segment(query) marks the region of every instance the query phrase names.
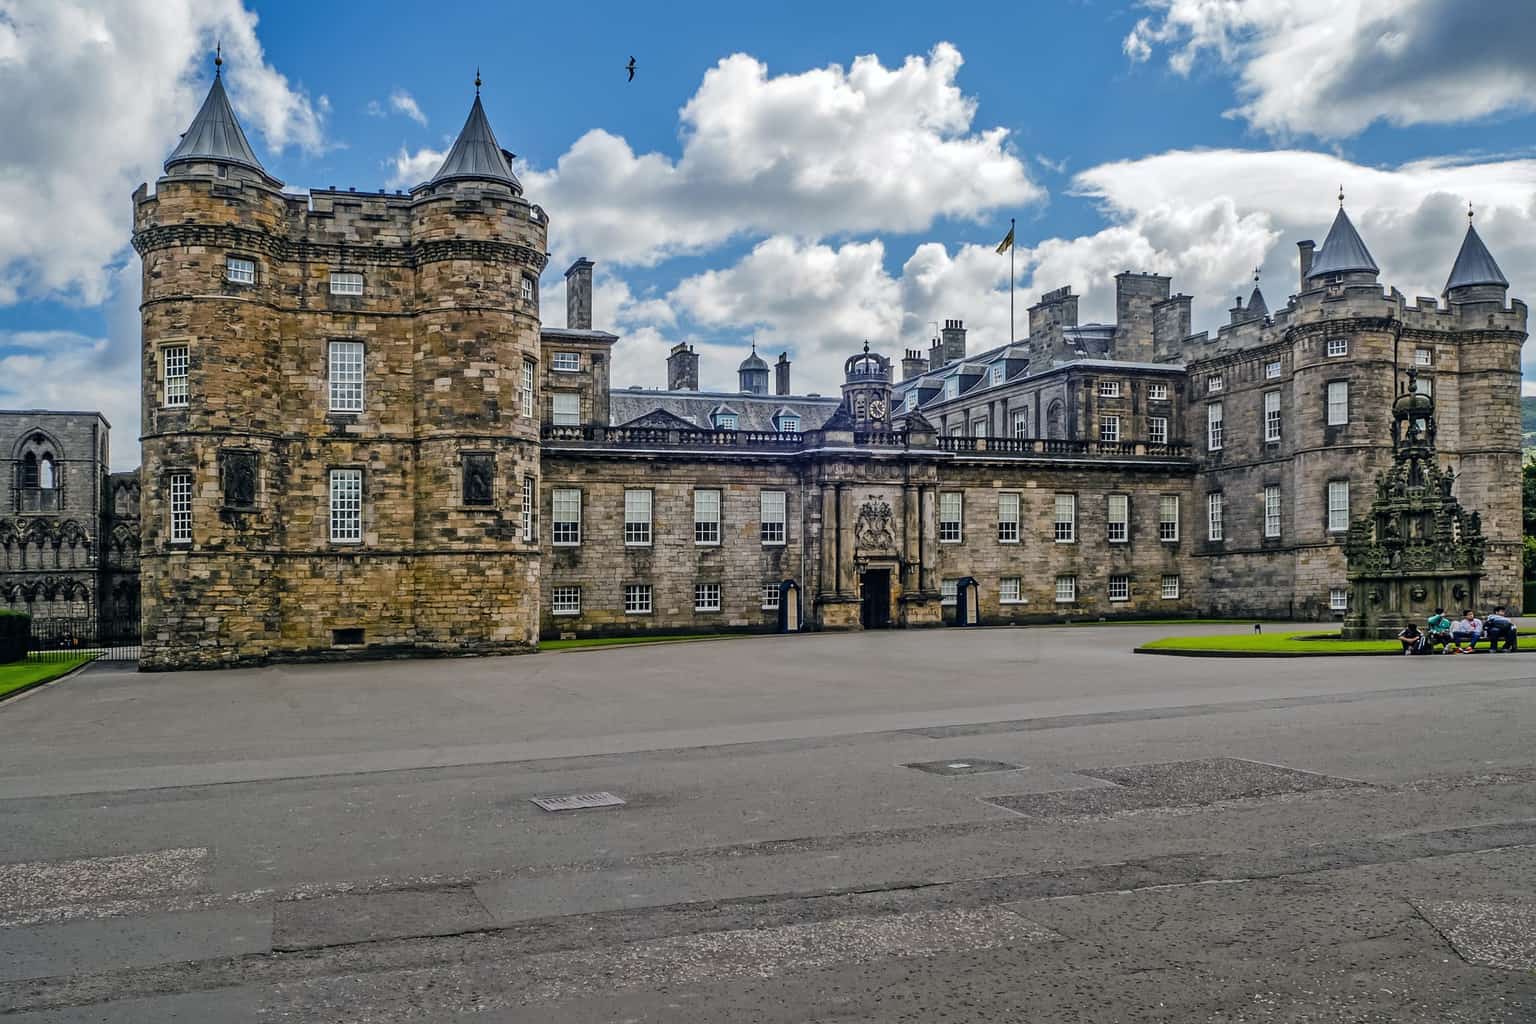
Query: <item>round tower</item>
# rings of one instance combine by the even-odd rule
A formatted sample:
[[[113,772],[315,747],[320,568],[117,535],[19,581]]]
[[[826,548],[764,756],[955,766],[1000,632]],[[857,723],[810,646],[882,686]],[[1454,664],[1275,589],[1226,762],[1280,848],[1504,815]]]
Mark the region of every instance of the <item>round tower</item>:
[[[891,415],[890,403],[892,376],[891,361],[880,354],[871,352],[867,340],[862,351],[845,361],[845,380],[842,386],[844,406],[853,420],[855,431],[879,431],[888,429]]]
[[[756,354],[754,341],[749,356],[740,363],[738,369],[740,393],[766,396],[769,392],[769,368],[766,362]]]

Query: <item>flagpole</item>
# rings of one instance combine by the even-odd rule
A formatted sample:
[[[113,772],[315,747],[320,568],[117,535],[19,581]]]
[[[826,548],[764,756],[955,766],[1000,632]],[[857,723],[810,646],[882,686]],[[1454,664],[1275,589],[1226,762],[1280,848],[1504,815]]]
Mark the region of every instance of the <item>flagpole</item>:
[[[1014,284],[1015,280],[1014,263],[1014,253],[1015,245],[1009,245],[1010,263],[1010,333],[1009,344],[1012,345],[1016,340],[1016,330],[1014,316]],[[1010,218],[1010,231],[1009,236],[1012,240],[1015,226],[1014,218]]]

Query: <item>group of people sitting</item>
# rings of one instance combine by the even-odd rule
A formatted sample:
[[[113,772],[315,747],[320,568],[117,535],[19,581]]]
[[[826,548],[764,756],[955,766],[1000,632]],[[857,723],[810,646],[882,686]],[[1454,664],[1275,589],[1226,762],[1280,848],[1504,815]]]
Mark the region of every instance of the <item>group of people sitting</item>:
[[[1489,653],[1511,653],[1517,651],[1517,632],[1515,624],[1507,615],[1505,607],[1500,606],[1490,613],[1485,621],[1479,620],[1472,609],[1465,610],[1462,620],[1451,620],[1440,607],[1428,618],[1426,628],[1422,631],[1412,621],[1397,635],[1405,655],[1422,654],[1474,654],[1478,641],[1487,640]]]

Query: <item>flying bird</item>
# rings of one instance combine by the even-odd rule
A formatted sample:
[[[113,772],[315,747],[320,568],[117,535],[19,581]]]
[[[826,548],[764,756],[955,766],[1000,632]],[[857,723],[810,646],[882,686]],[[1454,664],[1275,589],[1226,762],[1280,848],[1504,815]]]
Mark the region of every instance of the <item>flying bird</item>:
[[[633,55],[631,56],[626,67],[628,74],[628,81],[633,81],[635,77],[636,67],[636,61]]]

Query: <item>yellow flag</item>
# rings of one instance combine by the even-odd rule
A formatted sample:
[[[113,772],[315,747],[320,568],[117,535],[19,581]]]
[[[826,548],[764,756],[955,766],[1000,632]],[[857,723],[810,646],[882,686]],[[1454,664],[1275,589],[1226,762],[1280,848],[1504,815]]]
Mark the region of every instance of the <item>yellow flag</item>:
[[[1001,254],[1006,253],[1012,249],[1014,244],[1015,230],[1014,226],[1011,224],[1009,232],[996,248],[996,253]]]

